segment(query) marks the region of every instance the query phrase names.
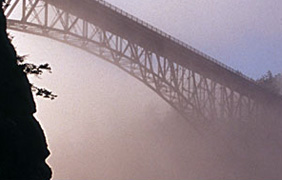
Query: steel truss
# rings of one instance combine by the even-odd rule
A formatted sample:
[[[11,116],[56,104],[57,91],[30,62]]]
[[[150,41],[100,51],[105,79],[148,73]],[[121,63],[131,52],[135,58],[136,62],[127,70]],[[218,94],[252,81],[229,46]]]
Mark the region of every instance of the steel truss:
[[[9,20],[8,25],[9,29],[20,31],[43,36],[59,41],[84,50],[102,58],[108,62],[117,66],[121,69],[142,82],[158,94],[162,98],[192,123],[199,124],[202,126],[211,127],[218,123],[231,120],[250,121],[257,120],[264,112],[264,107],[259,103],[245,95],[239,93],[202,75],[175,63],[166,57],[163,57],[158,54],[130,41],[85,20],[75,16],[44,1],[40,0],[8,0],[9,5],[5,12]]]

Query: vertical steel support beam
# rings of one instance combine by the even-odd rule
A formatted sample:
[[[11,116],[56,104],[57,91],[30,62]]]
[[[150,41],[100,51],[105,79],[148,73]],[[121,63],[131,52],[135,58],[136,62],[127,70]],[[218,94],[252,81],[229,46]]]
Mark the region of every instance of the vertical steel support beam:
[[[44,28],[47,29],[48,25],[48,21],[49,13],[48,15],[49,11],[48,9],[49,7],[47,2],[45,2],[44,5],[45,10],[44,19]]]
[[[22,16],[21,21],[24,22],[26,18],[25,19],[26,15],[26,0],[22,0]]]

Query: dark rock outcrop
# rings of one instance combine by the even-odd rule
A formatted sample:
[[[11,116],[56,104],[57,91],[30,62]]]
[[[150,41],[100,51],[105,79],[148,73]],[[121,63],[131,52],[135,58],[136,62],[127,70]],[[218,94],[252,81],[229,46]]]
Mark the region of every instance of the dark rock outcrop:
[[[44,133],[37,120],[33,116],[36,110],[35,104],[32,96],[30,84],[25,74],[17,64],[17,54],[8,37],[6,30],[6,20],[2,8],[0,8],[0,87],[0,180],[49,180],[51,177],[51,170],[45,162],[50,153],[47,148],[47,145]]]

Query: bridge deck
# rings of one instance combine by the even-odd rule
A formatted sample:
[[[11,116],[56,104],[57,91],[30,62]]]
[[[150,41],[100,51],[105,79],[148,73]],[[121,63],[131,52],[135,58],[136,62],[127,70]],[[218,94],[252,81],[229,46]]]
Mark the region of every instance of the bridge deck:
[[[278,101],[282,102],[282,98],[269,92],[255,83],[255,81],[212,58],[184,43],[161,31],[131,15],[101,0],[80,0],[79,3],[75,0],[43,0],[75,15],[107,30],[126,39],[163,56],[182,66],[190,69],[214,81],[222,84],[242,94],[252,98],[258,99],[264,102],[267,101]]]

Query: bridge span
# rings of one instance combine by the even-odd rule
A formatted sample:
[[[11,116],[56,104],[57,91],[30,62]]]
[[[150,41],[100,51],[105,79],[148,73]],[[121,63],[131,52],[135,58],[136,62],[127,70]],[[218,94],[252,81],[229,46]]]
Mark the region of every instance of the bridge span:
[[[8,28],[11,29],[47,37],[81,49],[100,57],[106,61],[108,61],[142,82],[154,91],[188,120],[192,123],[205,125],[209,127],[218,122],[230,120],[251,121],[266,117],[273,112],[274,107],[281,107],[282,103],[282,98],[272,93],[257,85],[255,81],[209,56],[137,18],[112,5],[102,0],[7,0],[8,6],[4,12],[8,18]]]

